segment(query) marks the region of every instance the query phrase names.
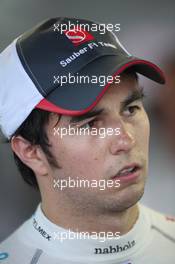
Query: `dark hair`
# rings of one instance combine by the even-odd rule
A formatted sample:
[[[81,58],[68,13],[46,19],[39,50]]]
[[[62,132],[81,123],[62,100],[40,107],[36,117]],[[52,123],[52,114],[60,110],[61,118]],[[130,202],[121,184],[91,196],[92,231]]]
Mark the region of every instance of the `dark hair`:
[[[59,167],[55,159],[49,149],[50,146],[48,138],[46,131],[46,126],[49,121],[50,115],[53,113],[39,109],[34,109],[27,118],[11,137],[10,140],[11,142],[12,137],[20,135],[21,136],[27,140],[33,145],[40,145],[46,156],[50,164],[55,167]],[[37,189],[39,189],[35,174],[32,169],[31,169],[21,161],[19,157],[13,152],[14,159],[17,166],[24,180],[30,185],[31,185]],[[62,115],[58,115],[58,121],[60,120],[61,116]]]
[[[46,131],[46,125],[48,124],[50,116],[53,113],[39,109],[34,109],[27,118],[16,131],[11,137],[10,140],[11,142],[12,137],[20,135],[21,136],[27,140],[33,145],[40,145],[40,146],[46,155],[47,158],[50,164],[55,167],[59,167],[56,160],[55,159],[49,149],[50,146],[48,137]],[[26,182],[37,189],[39,189],[35,174],[32,169],[31,169],[21,161],[19,157],[13,152],[15,162],[17,166],[19,171]],[[138,81],[138,77],[134,70],[135,69],[129,68],[124,71],[123,74],[129,75],[133,76]],[[58,123],[62,115],[58,115]]]

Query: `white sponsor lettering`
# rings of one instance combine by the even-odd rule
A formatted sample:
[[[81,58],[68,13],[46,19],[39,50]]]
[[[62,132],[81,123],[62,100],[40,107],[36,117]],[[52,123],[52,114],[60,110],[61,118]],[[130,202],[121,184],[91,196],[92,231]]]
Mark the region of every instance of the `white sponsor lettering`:
[[[85,47],[76,52],[74,52],[68,57],[60,61],[60,65],[63,67],[65,67],[73,61],[75,60],[82,55],[88,52],[88,50],[93,50],[95,48],[103,47],[107,47],[107,48],[109,47],[115,49],[116,49],[118,48],[114,45],[110,43],[100,42],[90,42],[92,43],[87,43],[89,44]]]

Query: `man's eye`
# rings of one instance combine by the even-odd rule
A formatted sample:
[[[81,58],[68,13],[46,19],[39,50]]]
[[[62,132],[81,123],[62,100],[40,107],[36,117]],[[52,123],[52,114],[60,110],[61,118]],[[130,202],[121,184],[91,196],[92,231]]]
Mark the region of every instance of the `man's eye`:
[[[89,129],[93,127],[96,120],[92,120],[80,126],[80,128],[86,128],[84,129],[88,128]]]
[[[134,106],[129,106],[124,110],[124,114],[128,116],[133,115],[139,110],[140,110],[140,107],[137,105],[132,105]]]

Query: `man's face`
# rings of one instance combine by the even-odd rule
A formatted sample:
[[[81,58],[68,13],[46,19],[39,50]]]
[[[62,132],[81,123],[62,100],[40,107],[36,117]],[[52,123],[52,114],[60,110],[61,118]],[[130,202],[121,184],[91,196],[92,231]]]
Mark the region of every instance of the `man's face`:
[[[91,181],[107,180],[111,180],[122,168],[131,164],[136,163],[141,166],[138,177],[126,182],[121,181],[120,187],[109,187],[104,190],[100,190],[100,187],[96,188],[66,188],[62,191],[55,189],[55,192],[61,192],[62,199],[66,198],[67,202],[79,208],[85,208],[98,211],[121,211],[128,208],[136,203],[140,199],[143,194],[148,164],[148,154],[149,136],[150,130],[147,115],[143,107],[141,98],[139,99],[136,91],[140,91],[138,83],[134,77],[123,75],[120,84],[112,84],[96,106],[94,110],[104,109],[100,114],[70,125],[75,128],[79,127],[98,128],[111,128],[114,130],[119,127],[120,134],[108,135],[101,139],[99,135],[67,135],[62,138],[56,134],[54,135],[54,126],[57,120],[57,116],[53,115],[48,126],[48,136],[52,146],[51,151],[61,168],[50,168],[52,172],[51,178],[53,184],[53,178],[57,180],[72,178],[76,181],[82,179]],[[71,116],[62,116],[60,121],[55,129],[63,127],[68,128],[71,120]],[[131,100],[127,100],[132,94],[136,94]]]

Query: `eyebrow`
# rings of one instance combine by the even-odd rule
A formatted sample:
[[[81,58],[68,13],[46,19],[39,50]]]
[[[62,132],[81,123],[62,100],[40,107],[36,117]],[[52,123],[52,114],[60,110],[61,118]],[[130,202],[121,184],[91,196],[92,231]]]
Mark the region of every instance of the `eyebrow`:
[[[72,116],[69,122],[71,124],[80,122],[87,119],[95,116],[99,116],[101,114],[105,113],[105,109],[103,108],[99,108],[101,109],[95,109],[88,112],[82,115],[78,116]],[[138,90],[136,90],[134,91],[125,98],[124,101],[121,102],[121,108],[125,108],[128,105],[137,100],[140,100],[145,96],[143,91],[143,87],[142,87]]]
[[[74,116],[70,119],[69,123],[70,121],[70,124],[75,123],[77,123],[92,117],[100,115],[103,111],[104,113],[104,108],[99,108],[101,109],[96,109],[95,111],[95,109],[84,114],[79,116]]]
[[[145,96],[145,95],[143,91],[143,87],[140,87],[138,90],[132,91],[132,93],[127,96],[121,103],[121,108],[124,108],[135,101],[140,100],[142,100]]]

